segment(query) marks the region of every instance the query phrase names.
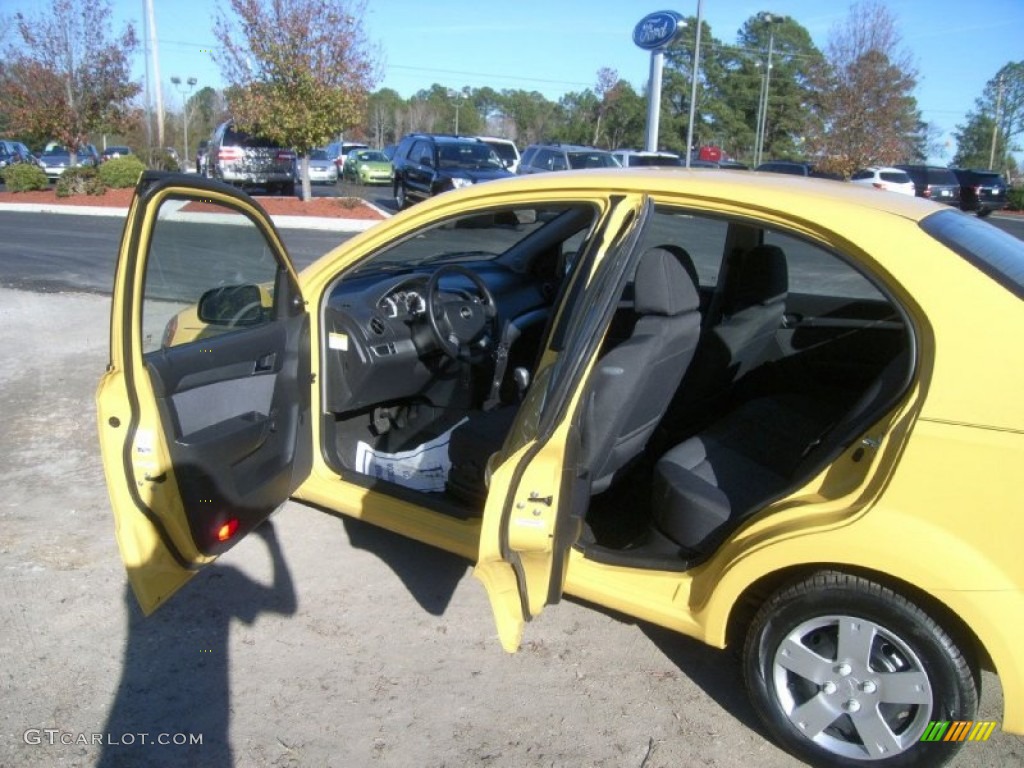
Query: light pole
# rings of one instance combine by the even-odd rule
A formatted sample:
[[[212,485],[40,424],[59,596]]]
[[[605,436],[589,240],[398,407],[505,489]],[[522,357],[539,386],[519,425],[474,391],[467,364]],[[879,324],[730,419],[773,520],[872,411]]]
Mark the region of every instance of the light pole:
[[[183,86],[182,78],[176,76],[172,76],[171,81],[182,96],[183,110],[184,155],[182,161],[186,163],[185,167],[191,167],[189,160],[188,137],[188,110],[186,94],[191,92],[198,82],[196,77],[189,77],[185,82],[187,89]]]
[[[758,151],[760,143],[760,129],[762,118],[762,112],[764,100],[765,84],[765,76],[762,70],[763,64],[760,60],[753,63],[755,67],[760,73],[760,77],[758,99],[756,115],[754,144],[752,149],[754,164],[756,168]]]
[[[1000,74],[998,81],[997,101],[995,111],[995,116],[993,122],[993,129],[991,145],[989,168],[995,170],[995,160],[998,132],[999,124],[1001,117],[1001,109],[1003,94],[1004,78]]]
[[[464,96],[468,98],[469,92],[469,87],[465,86],[461,91],[450,89],[448,91],[449,98],[454,99],[455,112],[454,131],[455,135],[459,135],[459,113],[461,105],[461,101]]]
[[[696,112],[696,103],[699,66],[702,17],[702,0],[698,0],[693,67],[691,74],[691,96],[689,110],[685,167],[690,169],[693,150],[693,141],[694,123]]]
[[[768,115],[768,107],[774,39],[774,25],[784,23],[787,17],[767,12],[762,12],[757,15],[758,20],[769,27],[769,43],[765,76],[760,108],[759,109],[760,120],[756,130],[755,158],[754,159],[755,167],[762,162]]]

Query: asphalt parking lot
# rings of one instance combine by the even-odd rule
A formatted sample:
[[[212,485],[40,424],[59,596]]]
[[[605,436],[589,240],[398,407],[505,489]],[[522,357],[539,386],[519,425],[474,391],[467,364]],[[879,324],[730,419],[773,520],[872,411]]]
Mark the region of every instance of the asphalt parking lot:
[[[469,562],[365,525],[291,502],[275,515],[271,529],[242,542],[150,619],[143,619],[127,589],[114,538],[96,441],[93,389],[106,363],[109,297],[0,289],[0,343],[8,362],[0,371],[0,408],[7,426],[0,434],[0,562],[5,584],[0,596],[1,766],[578,766],[794,766],[800,764],[765,739],[746,700],[735,658],[660,629],[568,600],[546,611],[527,631],[523,650],[511,657],[500,650],[483,587],[471,578]],[[990,742],[964,745],[955,766],[1024,766],[1024,739],[997,732]],[[1001,719],[1001,693],[996,677],[985,674],[980,719]]]

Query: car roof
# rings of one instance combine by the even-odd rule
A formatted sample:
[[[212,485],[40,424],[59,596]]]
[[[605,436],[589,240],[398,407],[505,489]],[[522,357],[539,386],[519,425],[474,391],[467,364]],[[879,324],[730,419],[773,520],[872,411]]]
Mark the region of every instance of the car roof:
[[[481,138],[474,136],[469,136],[449,134],[411,133],[407,137],[432,140],[441,143],[484,143]]]
[[[645,150],[623,149],[612,150],[614,154],[653,156],[662,156],[669,155],[679,157],[679,154],[666,150]]]
[[[817,211],[835,230],[846,229],[854,219],[850,217],[851,207],[881,212],[916,221],[948,207],[922,198],[899,195],[881,195],[875,190],[858,184],[839,184],[828,179],[776,174],[740,174],[724,169],[687,169],[680,167],[571,170],[549,174],[534,174],[495,181],[481,186],[479,193],[517,186],[524,192],[532,190],[584,194],[595,189],[638,194],[681,194],[706,201],[717,200],[729,207],[735,204],[761,209],[768,207],[806,220],[808,211]]]
[[[599,152],[611,154],[610,150],[604,150],[593,146],[573,144],[554,142],[556,143],[539,143],[531,145],[532,147],[558,149],[566,151],[579,152]]]

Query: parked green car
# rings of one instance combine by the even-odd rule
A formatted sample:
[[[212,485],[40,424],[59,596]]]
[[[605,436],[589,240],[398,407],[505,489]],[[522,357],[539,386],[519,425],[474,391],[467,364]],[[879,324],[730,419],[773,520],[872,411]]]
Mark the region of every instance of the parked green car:
[[[364,185],[373,183],[390,184],[393,178],[393,166],[383,152],[377,150],[361,149],[351,150],[347,156],[343,168],[343,179],[354,181]]]

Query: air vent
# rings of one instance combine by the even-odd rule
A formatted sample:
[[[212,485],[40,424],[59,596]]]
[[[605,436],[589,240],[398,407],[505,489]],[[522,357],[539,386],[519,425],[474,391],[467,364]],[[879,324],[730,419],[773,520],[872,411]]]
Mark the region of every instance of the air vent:
[[[369,328],[375,335],[383,336],[386,330],[386,322],[380,316],[374,315],[369,322]]]

